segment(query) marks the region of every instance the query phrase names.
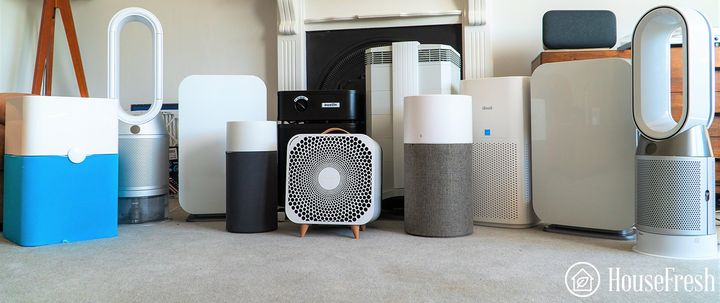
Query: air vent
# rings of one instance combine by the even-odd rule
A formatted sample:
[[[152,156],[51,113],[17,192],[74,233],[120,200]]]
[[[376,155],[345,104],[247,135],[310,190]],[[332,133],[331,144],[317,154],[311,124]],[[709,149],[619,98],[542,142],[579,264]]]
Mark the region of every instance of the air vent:
[[[461,62],[459,54],[453,50],[437,48],[438,49],[420,49],[418,52],[419,62],[450,62],[456,65],[456,66],[461,67]]]
[[[377,51],[375,52],[366,52],[365,55],[365,65],[384,64],[391,64],[392,62],[392,52],[390,51]]]
[[[367,136],[361,135],[298,135],[302,137],[292,139],[288,147],[286,211],[293,222],[299,223],[356,224],[365,224],[368,220],[361,222],[362,218],[378,217],[379,211],[379,196],[373,192],[381,180],[374,180],[374,176],[379,175],[379,146]],[[365,216],[367,212],[373,216]]]
[[[701,161],[683,160],[647,160],[637,159],[637,225],[668,230],[674,230],[680,232],[701,232],[703,208],[706,204],[704,199],[705,189],[702,185]]]
[[[521,197],[517,187],[518,181],[518,149],[515,143],[483,143],[473,143],[472,163],[473,167],[473,183],[474,215],[475,221],[517,220],[519,216],[519,211],[518,207]]]

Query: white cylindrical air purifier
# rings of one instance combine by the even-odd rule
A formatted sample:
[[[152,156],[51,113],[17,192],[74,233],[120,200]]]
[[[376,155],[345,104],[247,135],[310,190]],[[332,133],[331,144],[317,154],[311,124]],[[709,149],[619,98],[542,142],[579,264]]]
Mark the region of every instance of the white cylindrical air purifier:
[[[413,235],[433,237],[451,237],[468,235],[473,232],[472,174],[472,150],[473,136],[472,113],[472,100],[470,96],[458,95],[426,95],[406,97],[404,107],[404,128],[405,212],[404,216],[406,232]]]

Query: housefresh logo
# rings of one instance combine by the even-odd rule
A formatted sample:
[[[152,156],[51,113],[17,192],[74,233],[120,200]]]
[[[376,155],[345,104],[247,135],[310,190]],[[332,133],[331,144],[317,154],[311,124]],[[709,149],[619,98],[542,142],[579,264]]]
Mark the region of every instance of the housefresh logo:
[[[706,267],[702,273],[685,273],[679,272],[673,267],[667,267],[656,272],[639,274],[625,272],[619,267],[608,267],[607,272],[607,288],[609,293],[633,292],[637,293],[682,292],[716,292],[716,278]],[[602,283],[600,273],[595,266],[587,262],[577,262],[569,267],[565,274],[565,283],[569,292],[577,297],[588,297],[593,295],[600,287]]]
[[[594,294],[599,288],[601,280],[600,279],[600,274],[595,266],[587,262],[577,262],[569,267],[565,274],[565,283],[567,288],[570,293],[577,297],[583,298],[584,297],[588,297]]]

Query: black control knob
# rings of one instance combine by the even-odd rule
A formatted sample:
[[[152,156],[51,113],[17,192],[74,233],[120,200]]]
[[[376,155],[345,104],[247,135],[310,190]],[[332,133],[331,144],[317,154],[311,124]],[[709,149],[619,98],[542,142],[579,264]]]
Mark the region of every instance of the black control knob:
[[[294,99],[294,108],[298,111],[305,111],[308,107],[308,98],[304,96],[299,96]]]

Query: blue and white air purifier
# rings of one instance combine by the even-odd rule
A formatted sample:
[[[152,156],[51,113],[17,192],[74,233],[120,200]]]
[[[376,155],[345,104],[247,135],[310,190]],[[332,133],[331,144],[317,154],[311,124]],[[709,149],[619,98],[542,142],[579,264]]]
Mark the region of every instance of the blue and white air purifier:
[[[4,236],[9,240],[22,246],[36,246],[117,236],[118,160],[118,143],[117,100],[88,98],[36,96],[24,96],[11,99],[7,102],[6,121],[5,180]]]

